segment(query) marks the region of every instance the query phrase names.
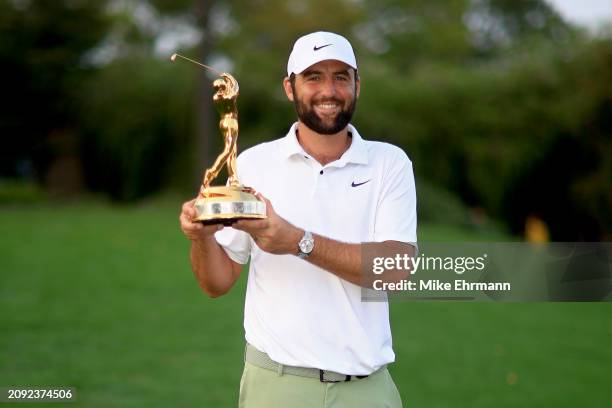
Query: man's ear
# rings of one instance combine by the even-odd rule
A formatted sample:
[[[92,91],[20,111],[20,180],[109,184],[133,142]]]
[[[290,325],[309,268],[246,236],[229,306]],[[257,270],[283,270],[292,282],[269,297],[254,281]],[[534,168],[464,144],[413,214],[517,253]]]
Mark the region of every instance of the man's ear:
[[[358,76],[355,80],[356,86],[356,98],[358,98],[360,94],[360,79]]]
[[[285,77],[283,81],[283,85],[287,98],[292,102],[294,101],[294,97],[292,88],[291,83],[289,79],[289,77]]]

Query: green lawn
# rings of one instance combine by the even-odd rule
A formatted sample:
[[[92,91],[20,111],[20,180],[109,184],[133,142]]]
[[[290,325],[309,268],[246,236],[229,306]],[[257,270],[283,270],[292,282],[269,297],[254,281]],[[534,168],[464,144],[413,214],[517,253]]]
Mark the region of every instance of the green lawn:
[[[242,314],[245,278],[227,296],[211,300],[200,292],[188,264],[188,243],[178,230],[178,199],[174,206],[166,200],[128,208],[96,203],[58,206],[0,207],[0,386],[37,387],[76,387],[78,402],[69,406],[104,407],[198,406],[229,407],[236,405],[243,350]],[[612,362],[612,304],[513,304],[438,302],[396,302],[391,305],[394,342],[398,362],[391,369],[407,407],[610,407]],[[483,239],[478,234],[432,226],[420,226],[420,240]]]

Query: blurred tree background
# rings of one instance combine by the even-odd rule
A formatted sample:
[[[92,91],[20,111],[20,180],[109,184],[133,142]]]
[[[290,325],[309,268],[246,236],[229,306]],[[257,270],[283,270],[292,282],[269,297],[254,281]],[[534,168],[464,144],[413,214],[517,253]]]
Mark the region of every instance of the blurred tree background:
[[[528,217],[537,217],[547,225],[553,240],[604,240],[612,234],[612,39],[592,35],[564,21],[546,2],[538,0],[379,0],[245,1],[147,0],[65,1],[1,0],[0,5],[0,63],[7,95],[0,111],[0,131],[3,136],[0,177],[4,186],[34,183],[52,195],[62,196],[89,191],[101,192],[118,201],[133,201],[169,188],[192,196],[203,171],[221,149],[216,116],[210,102],[212,76],[188,64],[171,64],[168,56],[177,51],[234,74],[241,84],[239,149],[284,135],[295,116],[281,89],[287,58],[294,40],[304,33],[320,29],[338,32],[352,39],[360,65],[362,92],[354,122],[366,138],[386,141],[402,146],[414,163],[419,201],[419,216],[422,221],[477,226],[492,220],[515,234],[522,234]],[[5,192],[0,200],[12,200]]]

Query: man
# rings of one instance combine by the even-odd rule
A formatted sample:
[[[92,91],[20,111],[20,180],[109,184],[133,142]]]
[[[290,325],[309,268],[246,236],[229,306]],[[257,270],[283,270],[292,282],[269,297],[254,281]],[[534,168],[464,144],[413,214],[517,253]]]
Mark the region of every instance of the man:
[[[361,88],[353,49],[345,38],[332,33],[316,32],[297,39],[290,56],[283,85],[288,99],[294,102],[299,120],[283,138],[253,147],[239,155],[237,167],[240,182],[257,190],[267,206],[267,220],[240,220],[230,228],[193,223],[193,200],[184,204],[180,218],[182,230],[192,242],[191,259],[193,270],[203,290],[214,297],[227,293],[238,279],[243,265],[250,261],[245,307],[246,360],[240,388],[240,407],[401,407],[400,395],[386,368],[393,360],[387,302],[366,302],[361,300],[362,268],[365,247],[413,256],[416,239],[416,199],[411,162],[402,150],[389,144],[364,140],[350,123]],[[385,273],[386,279],[396,281],[407,278],[408,270]]]

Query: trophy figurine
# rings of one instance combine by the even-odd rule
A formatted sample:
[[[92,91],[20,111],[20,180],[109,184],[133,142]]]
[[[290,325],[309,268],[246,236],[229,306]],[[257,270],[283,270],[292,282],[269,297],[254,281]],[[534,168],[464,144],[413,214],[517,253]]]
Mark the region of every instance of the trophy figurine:
[[[179,57],[213,71],[221,77],[213,82],[214,91],[213,102],[220,115],[219,128],[224,138],[224,149],[219,155],[212,166],[205,171],[200,191],[194,205],[197,215],[193,220],[209,224],[219,224],[230,225],[238,219],[261,219],[266,218],[266,207],[264,202],[256,197],[253,189],[240,184],[236,171],[237,142],[238,134],[238,113],[236,101],[239,93],[239,87],[235,78],[227,73],[221,73],[205,65],[178,54],[173,54],[170,60],[174,61]],[[228,177],[226,186],[210,186],[224,165],[227,167]]]

